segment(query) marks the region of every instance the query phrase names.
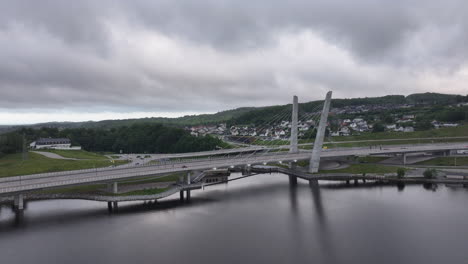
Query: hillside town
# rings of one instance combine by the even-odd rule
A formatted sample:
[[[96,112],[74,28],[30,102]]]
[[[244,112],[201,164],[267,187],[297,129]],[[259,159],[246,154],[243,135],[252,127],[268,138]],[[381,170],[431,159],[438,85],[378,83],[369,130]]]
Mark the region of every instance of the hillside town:
[[[413,114],[409,110],[407,114],[392,114],[387,117],[388,120],[380,120],[383,112],[398,109],[409,109],[415,106],[408,104],[395,105],[385,104],[383,105],[359,105],[347,106],[340,108],[333,108],[330,112],[331,117],[328,124],[329,135],[334,137],[356,135],[362,133],[375,131],[374,125],[378,123],[383,123],[383,128],[377,132],[385,131],[390,132],[399,132],[403,133],[415,131],[415,124],[417,121],[417,114]],[[259,137],[266,140],[288,139],[290,135],[291,125],[290,120],[281,120],[273,124],[256,126],[254,125],[233,125],[229,127],[224,123],[206,125],[188,126],[184,128],[194,136],[214,135],[219,137],[224,136],[255,137]],[[298,135],[303,138],[307,135],[307,131],[314,129],[317,124],[318,120],[308,119],[298,121]],[[452,122],[444,122],[433,119],[430,123],[430,128],[436,129],[446,127],[455,127],[460,124]],[[308,113],[305,116],[319,116],[320,112]],[[353,118],[341,118],[344,116],[356,116]]]

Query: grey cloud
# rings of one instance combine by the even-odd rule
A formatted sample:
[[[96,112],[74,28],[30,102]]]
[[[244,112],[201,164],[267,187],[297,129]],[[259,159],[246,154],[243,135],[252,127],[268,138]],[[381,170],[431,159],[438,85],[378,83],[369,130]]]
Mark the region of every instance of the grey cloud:
[[[468,19],[465,15],[468,5],[463,0],[436,1],[370,0],[349,1],[263,0],[254,1],[198,0],[176,1],[169,0],[99,1],[18,0],[13,1],[0,0],[0,108],[54,108],[106,106],[113,108],[168,111],[212,111],[240,106],[285,103],[293,93],[303,93],[307,99],[317,99],[328,89],[335,90],[338,96],[365,96],[389,93],[409,93],[423,90],[410,75],[423,71],[445,72],[443,77],[450,79],[456,70],[467,63]],[[343,62],[331,59],[330,65],[323,66],[312,57],[307,62],[290,55],[286,60],[300,60],[297,67],[276,54],[279,36],[293,37],[309,30],[324,39],[329,44],[349,54],[357,65],[342,66]],[[131,32],[117,43],[108,25],[119,26],[127,23],[131,28],[161,34],[183,46],[171,56],[160,53],[162,61],[140,62],[147,59],[144,53],[136,53],[135,57],[120,54],[121,45],[135,37]],[[173,57],[186,56],[188,60],[178,67],[167,65]],[[198,57],[183,54],[185,48],[205,53]],[[263,61],[254,55],[265,53],[270,57]],[[410,72],[395,82],[395,74],[404,74]],[[204,60],[212,54],[220,60]],[[124,46],[132,53],[132,46]]]

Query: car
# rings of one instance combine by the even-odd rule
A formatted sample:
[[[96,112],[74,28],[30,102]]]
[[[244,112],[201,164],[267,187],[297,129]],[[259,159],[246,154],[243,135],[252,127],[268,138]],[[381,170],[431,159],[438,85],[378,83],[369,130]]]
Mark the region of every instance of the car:
[[[187,166],[183,165],[182,168],[187,168]]]

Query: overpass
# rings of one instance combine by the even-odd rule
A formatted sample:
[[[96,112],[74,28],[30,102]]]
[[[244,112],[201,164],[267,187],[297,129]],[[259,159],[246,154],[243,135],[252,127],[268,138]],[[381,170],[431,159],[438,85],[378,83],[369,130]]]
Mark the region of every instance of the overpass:
[[[251,166],[257,164],[269,164],[281,162],[296,162],[300,160],[306,160],[310,159],[312,151],[300,151],[296,153],[285,152],[261,153],[254,154],[247,157],[243,156],[235,157],[210,157],[201,159],[174,161],[153,165],[138,166],[118,168],[105,168],[37,174],[29,175],[0,178],[0,195],[8,195],[20,193],[26,191],[32,191],[51,188],[63,187],[80,184],[89,184],[103,182],[110,182],[132,178],[136,178],[180,172],[185,172],[225,168],[240,166]],[[464,143],[425,144],[409,145],[387,146],[381,149],[377,148],[362,147],[356,148],[340,148],[323,150],[320,157],[334,157],[359,156],[390,154],[403,154],[421,152],[445,152],[453,150],[468,149],[468,142]]]
[[[47,173],[0,178],[0,195],[15,196],[15,203],[19,209],[23,209],[23,193],[40,190],[77,185],[100,183],[113,183],[115,191],[117,187],[117,181],[152,176],[165,175],[169,173],[186,172],[185,182],[187,186],[192,184],[190,175],[191,171],[199,171],[223,168],[245,167],[247,169],[256,164],[264,164],[283,162],[296,162],[300,160],[310,160],[309,173],[318,172],[320,157],[330,157],[361,156],[383,154],[402,154],[405,158],[407,153],[422,152],[445,152],[453,150],[468,149],[468,143],[458,143],[403,145],[386,146],[382,148],[359,147],[355,148],[336,148],[323,150],[322,147],[331,99],[331,91],[326,97],[321,115],[316,137],[312,150],[299,150],[297,141],[298,101],[296,95],[293,100],[292,111],[291,144],[288,151],[265,152],[265,147],[244,148],[240,151],[236,149],[220,151],[212,151],[176,154],[166,157],[202,157],[204,158],[174,161],[167,161],[153,165],[93,169]],[[186,187],[187,195],[190,196],[190,187]],[[281,148],[282,147],[274,147],[270,149]],[[231,153],[237,155],[231,157]]]

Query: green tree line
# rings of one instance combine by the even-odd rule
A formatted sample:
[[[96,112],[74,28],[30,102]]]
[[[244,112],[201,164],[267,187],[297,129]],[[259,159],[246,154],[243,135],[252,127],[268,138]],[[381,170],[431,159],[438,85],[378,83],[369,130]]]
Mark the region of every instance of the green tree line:
[[[186,131],[180,128],[165,126],[158,124],[135,124],[130,126],[124,126],[110,129],[94,128],[76,128],[60,130],[56,128],[43,128],[39,129],[25,128],[3,135],[0,145],[0,149],[4,150],[3,153],[12,153],[21,151],[22,147],[22,135],[25,135],[28,143],[40,138],[69,138],[73,145],[79,145],[85,150],[89,151],[104,152],[111,152],[136,153],[176,153],[202,151],[213,150],[220,147],[225,148],[230,146],[217,138],[211,136],[197,137],[192,136]]]

